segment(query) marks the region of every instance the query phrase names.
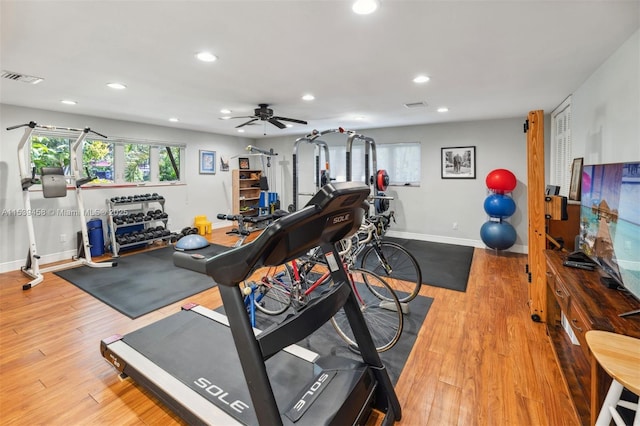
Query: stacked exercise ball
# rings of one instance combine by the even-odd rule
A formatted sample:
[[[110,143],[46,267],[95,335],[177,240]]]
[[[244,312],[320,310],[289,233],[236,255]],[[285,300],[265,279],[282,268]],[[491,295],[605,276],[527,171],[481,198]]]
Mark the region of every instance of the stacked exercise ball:
[[[515,213],[516,207],[514,200],[508,194],[515,189],[517,182],[515,175],[507,169],[495,169],[488,174],[486,178],[486,184],[490,193],[485,200],[484,205],[485,212],[489,215],[490,219],[482,225],[480,232],[482,241],[490,248],[498,250],[504,250],[510,248],[515,243],[517,236],[515,229],[506,219]]]

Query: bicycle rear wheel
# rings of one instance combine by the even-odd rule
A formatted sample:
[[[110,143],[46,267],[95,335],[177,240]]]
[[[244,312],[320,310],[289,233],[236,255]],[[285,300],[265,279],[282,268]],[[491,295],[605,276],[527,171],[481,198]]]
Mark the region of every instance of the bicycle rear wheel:
[[[289,269],[285,264],[281,266],[270,268],[259,284],[257,290],[254,303],[257,309],[262,312],[269,315],[278,315],[285,312],[291,304],[291,292],[293,280],[292,280]]]
[[[375,242],[363,253],[360,268],[371,271],[380,276],[393,288],[400,302],[404,303],[413,300],[418,294],[422,284],[422,274],[417,261],[414,256],[399,244],[383,240]],[[370,289],[375,292],[376,288],[375,286]],[[379,296],[384,298],[384,293]]]
[[[383,352],[393,347],[400,337],[403,327],[403,315],[400,303],[393,290],[382,278],[372,272],[356,268],[352,268],[349,273],[360,308],[376,348],[378,352]],[[333,317],[331,321],[338,334],[350,345],[357,348],[357,344],[343,308]]]

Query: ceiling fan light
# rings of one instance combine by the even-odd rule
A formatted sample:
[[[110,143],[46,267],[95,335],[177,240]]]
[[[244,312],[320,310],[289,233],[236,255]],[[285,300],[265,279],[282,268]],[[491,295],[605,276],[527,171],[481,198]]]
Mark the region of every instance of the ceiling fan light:
[[[352,9],[356,14],[365,15],[373,13],[377,9],[379,5],[379,0],[358,0],[353,3]]]

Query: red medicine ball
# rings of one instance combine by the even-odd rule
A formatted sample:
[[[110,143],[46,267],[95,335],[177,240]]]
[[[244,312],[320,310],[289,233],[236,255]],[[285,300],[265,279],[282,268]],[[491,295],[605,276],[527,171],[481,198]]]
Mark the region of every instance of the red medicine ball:
[[[495,169],[488,174],[486,178],[486,184],[489,189],[502,194],[507,192],[511,192],[516,187],[517,181],[515,175],[510,171],[506,169]]]

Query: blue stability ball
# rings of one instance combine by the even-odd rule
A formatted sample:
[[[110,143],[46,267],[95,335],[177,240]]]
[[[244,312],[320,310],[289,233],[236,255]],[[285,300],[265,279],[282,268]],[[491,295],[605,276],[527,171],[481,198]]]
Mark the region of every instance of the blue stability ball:
[[[492,217],[501,218],[506,218],[511,216],[515,213],[516,207],[514,200],[510,196],[496,193],[497,194],[492,194],[487,197],[484,202],[484,209],[487,214]]]
[[[517,235],[514,227],[509,222],[504,222],[486,221],[481,228],[480,233],[482,241],[490,248],[500,250],[504,250],[509,248],[514,245]]]
[[[193,250],[203,248],[209,246],[208,240],[202,236],[195,234],[190,234],[192,235],[187,235],[179,239],[176,244],[175,247],[176,250],[183,251]]]

